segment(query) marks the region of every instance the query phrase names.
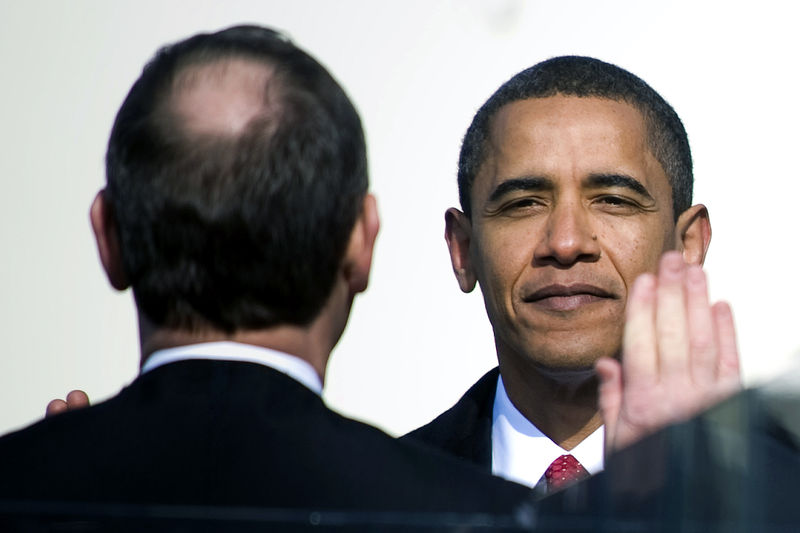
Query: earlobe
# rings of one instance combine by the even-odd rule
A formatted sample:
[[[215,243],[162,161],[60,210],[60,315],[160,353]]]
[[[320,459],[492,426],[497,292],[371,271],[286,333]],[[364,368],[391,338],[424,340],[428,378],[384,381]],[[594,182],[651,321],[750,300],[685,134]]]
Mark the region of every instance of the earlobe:
[[[344,264],[344,272],[351,294],[362,292],[367,289],[375,243],[380,227],[380,221],[375,197],[371,194],[366,194],[362,203],[362,210],[356,221],[349,241]]]
[[[462,212],[455,208],[449,208],[445,214],[445,238],[448,245],[452,267],[460,288],[463,292],[468,293],[474,289],[477,281],[472,264],[470,254],[470,248],[472,240],[472,227],[470,219]]]
[[[702,266],[711,240],[711,229],[709,216],[707,208],[701,204],[697,204],[684,211],[679,217],[676,226],[676,248],[682,252],[684,260],[687,264],[696,264]]]
[[[118,290],[125,290],[130,286],[123,265],[121,251],[116,223],[112,210],[105,197],[105,191],[101,190],[97,194],[90,208],[90,220],[95,237],[97,247],[101,262],[111,285]]]

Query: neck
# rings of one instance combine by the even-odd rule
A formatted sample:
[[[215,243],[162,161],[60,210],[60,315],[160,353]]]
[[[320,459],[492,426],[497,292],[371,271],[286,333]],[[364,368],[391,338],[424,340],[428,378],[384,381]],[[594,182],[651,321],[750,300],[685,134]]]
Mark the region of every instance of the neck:
[[[354,293],[346,276],[340,273],[336,278],[327,300],[312,321],[308,325],[280,324],[262,329],[238,330],[231,333],[209,327],[198,330],[186,330],[162,327],[155,325],[140,311],[139,320],[141,355],[141,365],[157,350],[204,342],[225,341],[239,342],[272,349],[296,356],[308,362],[315,370],[324,385],[327,363],[331,352],[343,333],[347,323],[353,300]]]
[[[313,367],[323,383],[330,353],[342,331],[335,335],[331,331],[329,322],[323,316],[315,320],[308,326],[282,324],[263,329],[251,330],[237,330],[231,333],[210,328],[195,331],[191,331],[154,326],[149,320],[140,314],[139,318],[141,351],[141,365],[157,350],[206,342],[225,341],[238,342],[280,351],[303,359]]]
[[[566,450],[571,450],[602,425],[602,421],[597,404],[597,379],[593,369],[547,369],[531,365],[520,365],[511,363],[508,358],[499,356],[500,370],[507,393],[514,406],[532,423],[557,444]],[[518,361],[520,357],[515,357],[513,361]]]

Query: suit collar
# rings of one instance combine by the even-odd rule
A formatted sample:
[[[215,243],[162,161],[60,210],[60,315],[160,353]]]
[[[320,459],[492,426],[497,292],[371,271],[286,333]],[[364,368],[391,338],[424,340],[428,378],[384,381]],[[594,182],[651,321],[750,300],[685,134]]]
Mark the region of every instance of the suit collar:
[[[188,360],[208,360],[246,362],[260,364],[276,370],[299,382],[320,396],[322,389],[322,384],[318,375],[311,365],[301,358],[275,350],[259,346],[227,341],[202,343],[154,351],[147,359],[141,370],[141,375],[166,364]]]
[[[493,407],[499,373],[499,369],[495,368],[486,374],[466,392],[455,405],[428,424],[407,435],[407,439],[419,441],[471,462],[479,465],[487,471],[491,472],[492,456],[491,438]]]

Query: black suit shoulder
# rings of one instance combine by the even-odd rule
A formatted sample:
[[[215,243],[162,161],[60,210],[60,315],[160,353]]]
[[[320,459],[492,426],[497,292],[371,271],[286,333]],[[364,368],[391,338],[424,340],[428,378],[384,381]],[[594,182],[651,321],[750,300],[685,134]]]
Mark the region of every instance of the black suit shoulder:
[[[475,464],[487,472],[491,472],[491,439],[493,407],[499,373],[499,368],[494,368],[486,374],[468,390],[454,406],[440,415],[432,421],[402,437],[402,439],[419,442]]]
[[[289,377],[261,365],[212,361],[189,361],[165,365],[140,377],[115,397],[96,406],[47,419],[0,439],[0,499],[62,499],[98,502],[128,502],[150,504],[246,505],[286,508],[399,511],[510,512],[530,495],[524,487],[491,477],[412,444],[399,442],[373,427],[346,418],[328,409],[317,395]]]

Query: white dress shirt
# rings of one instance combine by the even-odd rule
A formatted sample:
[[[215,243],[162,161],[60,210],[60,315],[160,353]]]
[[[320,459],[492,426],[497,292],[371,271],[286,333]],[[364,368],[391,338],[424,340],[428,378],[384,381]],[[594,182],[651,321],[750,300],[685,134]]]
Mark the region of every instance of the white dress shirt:
[[[553,460],[564,454],[572,454],[591,475],[603,470],[604,430],[602,426],[595,431],[571,450],[564,450],[544,434],[520,413],[508,397],[502,379],[499,377],[493,411],[492,438],[492,472],[496,475],[532,487],[536,486]]]
[[[318,395],[322,393],[322,383],[318,374],[310,364],[299,357],[263,347],[228,341],[195,344],[160,350],[153,352],[142,367],[140,373],[143,374],[163,365],[179,361],[201,359],[206,360],[235,361],[255,363],[269,367],[281,372],[304,385]]]

